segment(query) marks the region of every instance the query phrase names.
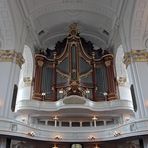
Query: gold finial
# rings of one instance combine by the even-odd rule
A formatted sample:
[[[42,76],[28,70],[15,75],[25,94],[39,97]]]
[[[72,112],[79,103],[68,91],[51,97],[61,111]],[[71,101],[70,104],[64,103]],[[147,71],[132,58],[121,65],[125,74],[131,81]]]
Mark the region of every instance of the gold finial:
[[[76,23],[74,23],[70,25],[69,28],[69,35],[74,36],[76,36],[79,32],[78,28],[78,24]]]

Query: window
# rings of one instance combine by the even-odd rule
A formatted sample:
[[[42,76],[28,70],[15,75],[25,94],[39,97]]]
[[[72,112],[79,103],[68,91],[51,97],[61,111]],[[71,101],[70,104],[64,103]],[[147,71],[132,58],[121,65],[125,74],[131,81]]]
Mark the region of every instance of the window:
[[[137,109],[137,105],[135,93],[133,83],[130,87],[132,98],[134,110],[136,113]]]
[[[15,83],[13,90],[13,96],[12,98],[11,109],[13,113],[15,110],[16,99],[17,95],[18,87]]]

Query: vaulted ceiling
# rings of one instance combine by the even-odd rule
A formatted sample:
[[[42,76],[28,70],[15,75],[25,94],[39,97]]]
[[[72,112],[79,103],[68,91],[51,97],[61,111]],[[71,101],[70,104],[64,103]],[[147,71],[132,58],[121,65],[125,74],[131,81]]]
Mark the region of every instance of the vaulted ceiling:
[[[78,23],[80,31],[82,37],[84,37],[88,40],[91,40],[97,48],[105,48],[110,44],[110,40],[111,40],[114,34],[115,28],[117,28],[119,18],[121,14],[121,11],[125,1],[123,0],[20,0],[21,6],[24,11],[25,14],[27,19],[30,23],[32,26],[39,41],[43,47],[54,48],[55,43],[59,40],[62,40],[67,34],[68,30],[68,26],[73,23]]]

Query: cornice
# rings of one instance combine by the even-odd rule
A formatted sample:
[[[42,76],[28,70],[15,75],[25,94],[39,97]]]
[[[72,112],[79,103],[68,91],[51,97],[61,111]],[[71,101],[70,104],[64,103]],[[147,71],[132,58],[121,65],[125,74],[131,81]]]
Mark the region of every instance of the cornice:
[[[12,62],[16,63],[20,68],[25,61],[21,53],[17,52],[14,50],[0,50],[0,62]]]
[[[132,50],[128,52],[125,53],[123,62],[126,66],[126,67],[133,62],[148,62],[148,52],[145,48],[144,50]]]

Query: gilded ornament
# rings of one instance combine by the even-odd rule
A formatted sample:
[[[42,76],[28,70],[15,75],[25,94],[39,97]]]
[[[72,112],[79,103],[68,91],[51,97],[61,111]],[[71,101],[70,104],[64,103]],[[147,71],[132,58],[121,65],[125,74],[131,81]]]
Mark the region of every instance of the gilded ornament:
[[[145,49],[143,50],[132,50],[128,52],[126,52],[124,56],[124,60],[123,61],[126,66],[126,67],[133,62],[148,62],[148,53]]]
[[[0,62],[13,62],[17,64],[17,66],[18,64],[20,68],[22,65],[25,61],[21,53],[17,52],[14,50],[0,50]]]
[[[38,66],[42,67],[44,63],[43,61],[39,60],[37,61],[38,65]]]
[[[110,61],[105,61],[105,64],[107,67],[111,65],[111,61],[109,60]]]
[[[70,25],[69,29],[69,33],[71,36],[75,36],[79,33],[78,28],[78,24],[76,23],[74,23]]]

